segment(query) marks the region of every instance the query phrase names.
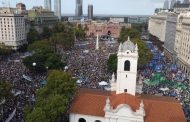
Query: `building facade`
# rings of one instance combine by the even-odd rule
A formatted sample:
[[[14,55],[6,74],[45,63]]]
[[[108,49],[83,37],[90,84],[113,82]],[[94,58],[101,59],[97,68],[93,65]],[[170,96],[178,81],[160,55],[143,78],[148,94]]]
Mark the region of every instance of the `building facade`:
[[[92,21],[93,17],[93,5],[88,5],[88,19],[91,19]]]
[[[44,0],[44,8],[50,10],[51,12],[51,0]]]
[[[45,9],[44,9],[41,7],[33,7],[33,9],[29,10],[28,11],[28,20],[30,21],[31,25],[48,25],[46,26],[54,24],[57,22],[58,22],[58,17],[53,13],[55,12]]]
[[[190,80],[190,35],[189,37],[190,33],[190,12],[186,12],[188,13],[182,13],[178,16],[177,25],[176,37],[175,44],[175,51],[177,58],[176,62],[177,62],[178,65],[183,71],[187,76]]]
[[[76,0],[76,4],[75,13],[76,16],[82,16],[83,14],[83,0]]]
[[[54,0],[54,10],[55,14],[59,19],[60,21],[61,19],[61,0]]]
[[[115,23],[104,21],[99,22],[95,21],[90,21],[92,22],[86,22],[82,23],[83,27],[87,26],[88,30],[86,31],[86,35],[90,37],[95,37],[97,35],[101,36],[106,35],[108,35],[109,32],[111,35],[111,37],[115,38],[119,38],[119,36],[122,26],[124,26],[124,25],[119,23]]]
[[[0,13],[0,43],[6,46],[12,47],[11,48],[16,50],[17,49],[24,44],[28,43],[27,42],[26,31],[26,26],[25,19],[24,15],[20,14],[17,14],[13,9],[9,8],[1,8]]]
[[[176,13],[180,13],[185,11],[189,11],[190,9],[190,4],[188,3],[184,3],[176,2],[176,4],[174,6],[174,10],[172,10]]]
[[[164,52],[166,57],[171,61],[175,61],[176,55],[175,57],[174,49],[175,41],[176,33],[176,29],[177,19],[178,15],[174,13],[173,14],[169,14],[167,17],[166,24],[165,39],[164,44]]]
[[[21,3],[17,3],[16,5],[17,13],[22,14],[26,14],[27,13],[25,4]]]
[[[110,17],[110,21],[109,19],[110,22],[123,23],[125,22],[125,18],[123,17]]]
[[[135,96],[136,90],[136,81],[137,71],[138,53],[138,48],[137,44],[136,46],[130,41],[129,36],[127,41],[126,41],[122,44],[120,44],[118,52],[118,62],[117,67],[118,65],[117,72],[117,80],[120,82],[117,82],[117,87],[116,94],[118,94],[126,92],[130,94]]]
[[[150,34],[156,37],[162,42],[163,42],[165,41],[166,27],[167,13],[160,13],[156,14],[152,16],[149,18],[148,29]]]

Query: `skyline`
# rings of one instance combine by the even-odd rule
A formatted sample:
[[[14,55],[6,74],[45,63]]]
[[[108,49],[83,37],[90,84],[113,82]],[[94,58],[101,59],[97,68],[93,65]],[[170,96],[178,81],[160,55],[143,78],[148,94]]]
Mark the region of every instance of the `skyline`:
[[[86,16],[87,12],[87,9],[89,4],[92,4],[94,7],[94,14],[96,15],[100,14],[113,15],[152,15],[154,12],[155,8],[162,8],[164,3],[164,0],[155,0],[157,1],[149,0],[116,0],[103,0],[105,1],[99,0],[84,0],[83,3],[83,11]],[[30,0],[32,1],[26,0],[11,0],[10,4],[11,7],[15,7],[17,2],[18,3],[21,2],[25,4],[27,9],[31,9],[34,6],[43,6],[44,8],[44,0],[39,0],[41,1],[35,0]],[[62,15],[67,14],[75,14],[75,0],[62,0]],[[9,2],[10,0],[1,0],[0,6],[2,7],[5,6],[9,6]],[[54,0],[52,0],[52,10],[54,10]],[[6,5],[4,5],[3,6],[2,1],[5,1]],[[116,9],[113,9],[114,8]]]

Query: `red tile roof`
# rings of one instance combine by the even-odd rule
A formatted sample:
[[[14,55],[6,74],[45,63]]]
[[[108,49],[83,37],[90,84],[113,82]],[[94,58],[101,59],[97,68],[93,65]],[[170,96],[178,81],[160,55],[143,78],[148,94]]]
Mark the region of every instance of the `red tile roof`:
[[[119,105],[121,104],[125,104],[130,105],[134,112],[135,111],[139,108],[140,102],[142,99],[144,103],[145,114],[146,114],[145,118],[145,122],[186,122],[184,114],[181,106],[180,103],[173,98],[156,96],[146,95],[139,95],[133,96],[126,93],[121,94],[117,95],[113,92],[104,91],[89,89],[80,89],[73,102],[71,106],[70,113],[74,113],[87,115],[98,116],[104,117],[105,113],[103,109],[105,105],[107,97],[111,98],[110,99],[111,105],[114,109]]]

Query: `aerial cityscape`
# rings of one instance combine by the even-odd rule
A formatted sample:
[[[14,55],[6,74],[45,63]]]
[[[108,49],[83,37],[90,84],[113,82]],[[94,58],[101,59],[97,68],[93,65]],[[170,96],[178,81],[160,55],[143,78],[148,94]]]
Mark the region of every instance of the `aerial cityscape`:
[[[0,0],[0,122],[190,122],[190,0],[132,0],[106,0],[102,1],[98,0],[35,0],[31,1],[23,0]]]

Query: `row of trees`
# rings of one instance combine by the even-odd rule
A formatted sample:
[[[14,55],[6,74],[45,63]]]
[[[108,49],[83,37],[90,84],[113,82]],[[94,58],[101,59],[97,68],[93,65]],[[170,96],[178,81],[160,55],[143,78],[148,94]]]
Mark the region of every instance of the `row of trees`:
[[[59,51],[63,49],[66,50],[70,49],[74,44],[75,36],[75,29],[73,25],[72,24],[58,23],[51,29],[45,27],[43,32],[40,36],[38,33],[34,28],[30,33],[29,31],[30,36],[28,36],[30,43],[28,47],[28,51],[33,52],[33,55],[25,58],[23,61],[24,64],[31,70],[35,70],[41,72],[45,71],[48,69],[60,69],[64,67],[65,65],[65,61],[62,57]],[[35,63],[35,66],[33,66],[33,63]],[[40,40],[35,40],[38,39]]]
[[[138,68],[141,68],[151,60],[153,56],[151,52],[146,46],[145,42],[140,39],[141,31],[139,30],[139,26],[136,26],[132,28],[126,28],[124,26],[121,30],[119,39],[118,40],[119,43],[124,43],[122,42],[126,41],[128,36],[132,39],[131,40],[133,43],[138,45],[139,51],[138,51],[139,53]],[[117,68],[117,54],[111,54],[109,58],[107,63],[108,67],[108,71],[112,72],[116,72]]]
[[[28,122],[63,122],[64,118],[64,115],[68,113],[69,105],[76,91],[76,80],[72,78],[73,77],[69,74],[68,73],[56,70],[54,70],[50,72],[48,77],[47,79],[47,83],[45,87],[38,90],[37,95],[36,103],[34,108],[31,106],[29,106],[25,107],[25,121]]]
[[[12,86],[11,84],[3,80],[0,80],[0,104],[2,100],[5,99],[5,100],[12,96],[11,90]]]

